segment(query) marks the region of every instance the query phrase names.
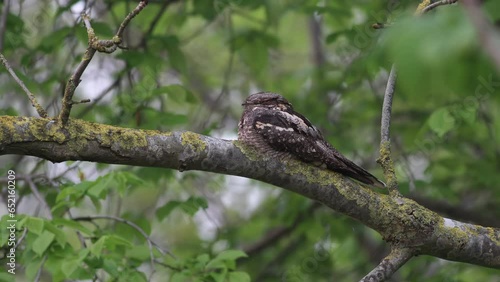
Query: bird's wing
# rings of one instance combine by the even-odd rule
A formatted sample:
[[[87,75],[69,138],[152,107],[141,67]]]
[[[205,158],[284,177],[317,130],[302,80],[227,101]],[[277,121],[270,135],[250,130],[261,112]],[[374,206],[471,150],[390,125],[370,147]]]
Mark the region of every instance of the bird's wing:
[[[272,112],[265,112],[257,114],[253,126],[256,132],[260,134],[263,138],[272,148],[276,150],[290,153],[302,161],[319,166],[324,166],[330,170],[340,173],[364,183],[381,187],[386,186],[374,176],[345,157],[326,141],[324,139],[319,131],[303,116],[295,112],[274,111]]]
[[[321,155],[316,148],[316,140],[322,136],[317,129],[312,126],[308,120],[303,117],[281,111],[273,111],[269,113],[266,112],[257,114],[253,126],[256,132],[260,134],[263,138],[272,148],[276,150],[290,153],[305,162],[316,162]]]

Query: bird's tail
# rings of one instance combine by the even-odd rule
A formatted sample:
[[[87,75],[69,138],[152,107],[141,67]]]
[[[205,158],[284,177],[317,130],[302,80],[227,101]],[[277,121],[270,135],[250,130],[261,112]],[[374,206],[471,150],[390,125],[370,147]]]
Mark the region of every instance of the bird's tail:
[[[386,184],[378,179],[367,171],[346,158],[337,151],[335,149],[335,160],[330,163],[327,163],[327,168],[334,171],[338,172],[363,183],[374,186],[380,188],[386,188]]]

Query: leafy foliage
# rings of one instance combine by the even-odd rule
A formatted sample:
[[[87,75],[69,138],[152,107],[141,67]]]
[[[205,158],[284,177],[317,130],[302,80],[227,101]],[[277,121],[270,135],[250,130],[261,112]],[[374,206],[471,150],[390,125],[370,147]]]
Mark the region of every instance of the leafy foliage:
[[[90,98],[91,104],[74,105],[71,117],[128,127],[163,130],[190,130],[229,139],[234,138],[243,100],[250,93],[265,90],[283,94],[320,129],[335,147],[375,174],[382,175],[374,161],[377,155],[381,103],[389,68],[394,61],[399,71],[391,131],[400,184],[405,195],[419,195],[424,205],[444,202],[452,208],[435,211],[456,219],[472,218],[499,227],[500,177],[500,77],[483,51],[475,32],[460,6],[443,6],[422,17],[413,17],[417,1],[302,1],[191,0],[187,1],[152,1],[128,26],[123,43],[129,48],[111,54],[96,54],[76,93],[77,100]],[[379,235],[351,219],[335,214],[301,197],[253,181],[194,172],[181,173],[155,168],[143,168],[74,162],[55,164],[27,157],[0,156],[0,179],[8,167],[21,176],[17,182],[18,208],[16,238],[23,238],[17,250],[20,275],[30,282],[41,274],[41,281],[95,280],[132,281],[164,280],[183,281],[357,281],[389,252]],[[60,96],[70,75],[82,58],[88,38],[78,19],[84,1],[69,1],[36,1],[30,9],[13,8],[8,16],[3,54],[10,60],[18,74],[52,116],[58,113]],[[494,271],[470,265],[417,257],[404,266],[393,281],[497,281]],[[109,40],[133,5],[131,1],[95,1],[92,7],[93,27],[100,38]],[[3,81],[0,96],[0,114],[32,115],[29,102],[2,68]],[[1,217],[0,262],[5,265],[8,236],[4,231],[8,216]],[[483,7],[493,21],[500,20],[498,1],[486,0]],[[379,30],[370,28],[375,22],[391,24]],[[0,281],[12,278],[1,268]]]

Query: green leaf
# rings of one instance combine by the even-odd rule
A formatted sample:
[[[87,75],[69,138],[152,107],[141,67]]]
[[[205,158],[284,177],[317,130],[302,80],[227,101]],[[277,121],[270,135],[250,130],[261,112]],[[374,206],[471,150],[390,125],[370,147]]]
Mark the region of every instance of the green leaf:
[[[182,203],[178,201],[170,201],[163,206],[157,209],[156,214],[157,218],[161,221],[166,217],[177,207]]]
[[[150,250],[148,246],[142,245],[136,245],[126,251],[126,256],[132,258],[143,261],[147,260],[150,256]]]
[[[90,248],[91,253],[98,258],[99,258],[101,254],[104,247],[106,241],[108,237],[105,235],[98,239]]]
[[[210,272],[209,277],[213,278],[216,282],[224,282],[228,273],[227,269],[223,268],[225,269],[217,270],[219,271],[214,271]]]
[[[455,127],[455,119],[451,114],[447,108],[440,108],[432,113],[427,122],[430,128],[440,137],[441,137]]]
[[[209,262],[210,258],[208,254],[202,254],[196,257],[197,262],[203,265],[205,265]]]
[[[81,266],[79,261],[74,259],[70,259],[72,260],[66,260],[62,262],[61,267],[61,271],[67,276],[65,277],[70,277],[73,272],[78,268]]]
[[[83,261],[88,255],[90,251],[89,249],[83,249],[79,252],[78,257],[66,260],[62,262],[61,266],[61,270],[66,276],[68,279],[78,268],[82,267],[82,263]]]
[[[247,257],[247,256],[243,251],[239,250],[227,250],[220,253],[206,265],[206,268],[224,268],[235,269],[236,265],[235,260],[242,257]]]
[[[199,197],[190,197],[189,199],[183,202],[178,201],[174,200],[169,202],[157,210],[156,215],[160,221],[166,217],[175,209],[179,207],[183,211],[192,217],[200,208],[204,209],[208,208],[208,203],[205,198]]]
[[[228,260],[235,260],[242,257],[248,257],[248,255],[244,252],[240,250],[227,250],[218,254],[215,259]]]
[[[33,251],[40,256],[44,255],[43,254],[54,240],[55,236],[54,234],[48,231],[43,231],[43,232],[38,238],[34,240],[32,248]]]
[[[119,236],[115,235],[110,235],[106,241],[106,246],[108,246],[110,248],[114,249],[114,247],[118,245],[122,245],[128,247],[132,247],[133,245],[131,242]]]
[[[52,223],[57,226],[61,225],[67,227],[77,230],[86,235],[91,235],[94,233],[80,223],[76,221],[62,218],[57,218],[53,220],[52,219]]]
[[[204,209],[208,208],[208,203],[205,198],[199,197],[191,197],[181,205],[181,207],[185,212],[191,216],[193,216],[200,208]]]
[[[148,281],[147,277],[146,276],[143,272],[137,271],[128,271],[124,273],[122,272],[118,280],[123,281],[125,280],[130,281],[135,281],[139,282],[144,281],[144,282]]]
[[[69,201],[73,201],[79,198],[93,185],[93,181],[85,181],[74,185],[74,184],[65,188],[60,192],[56,198],[56,203],[60,202],[64,202],[68,201],[67,197],[70,197]]]
[[[87,190],[87,194],[92,197],[99,199],[103,199],[105,196],[103,192],[111,188],[111,184],[115,182],[115,178],[113,173],[111,173],[105,176],[101,177],[100,177],[95,180],[93,185]]]
[[[67,240],[66,233],[65,233],[59,228],[58,228],[50,222],[46,222],[45,225],[45,229],[55,235],[55,238],[58,243],[62,246],[63,246],[66,244]]]
[[[190,281],[190,279],[191,277],[181,272],[177,272],[172,275],[170,279],[171,282],[183,282]]]
[[[38,235],[42,234],[42,232],[44,229],[44,220],[40,218],[32,217],[28,217],[26,221],[26,226],[29,230],[31,232]]]
[[[118,277],[120,274],[120,268],[117,264],[115,260],[107,259],[105,259],[103,263],[103,269],[113,277]]]
[[[226,269],[227,267],[227,263],[222,260],[216,259],[214,259],[212,260],[206,264],[205,269],[209,270],[212,269]]]
[[[228,275],[228,281],[231,282],[250,282],[251,280],[251,278],[248,273],[244,272],[230,272]]]

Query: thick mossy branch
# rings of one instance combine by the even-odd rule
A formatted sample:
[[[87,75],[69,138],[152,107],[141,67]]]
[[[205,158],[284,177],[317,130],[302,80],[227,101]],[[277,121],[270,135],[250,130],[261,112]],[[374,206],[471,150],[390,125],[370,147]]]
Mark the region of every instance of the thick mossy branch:
[[[443,218],[410,199],[379,194],[339,174],[293,160],[264,159],[250,147],[235,141],[224,140],[189,132],[165,132],[124,128],[72,119],[63,127],[52,119],[4,116],[0,116],[0,155],[13,154],[35,156],[55,162],[76,160],[125,165],[159,167],[180,170],[199,170],[223,174],[236,175],[263,181],[300,194],[356,219],[380,233],[387,242],[396,247],[403,248],[411,248],[420,253],[457,261],[463,261],[500,269],[500,230],[458,222]],[[381,153],[381,162],[383,166],[391,166],[391,161],[386,152],[384,148]],[[389,186],[396,181],[390,177]],[[489,248],[478,248],[482,245]]]

